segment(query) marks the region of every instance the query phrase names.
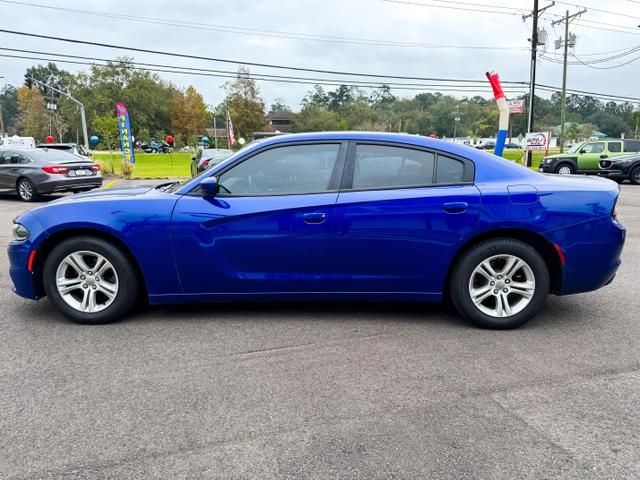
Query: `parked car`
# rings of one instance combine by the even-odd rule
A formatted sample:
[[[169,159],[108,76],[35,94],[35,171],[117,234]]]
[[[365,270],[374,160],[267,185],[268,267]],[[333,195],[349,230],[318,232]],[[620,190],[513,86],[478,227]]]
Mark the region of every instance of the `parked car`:
[[[599,174],[603,177],[611,179],[615,181],[620,182],[627,180],[636,185],[640,185],[640,154],[632,154],[613,158],[600,160],[599,164],[600,168]]]
[[[71,153],[81,158],[88,160],[91,154],[85,150],[83,146],[73,143],[51,143],[49,144],[40,144],[35,148],[45,149],[65,151],[66,152]]]
[[[561,154],[551,155],[544,158],[539,167],[539,171],[547,173],[568,174],[580,173],[587,174],[598,174],[600,170],[599,165],[600,160],[623,155],[640,152],[640,140],[628,139],[612,139],[608,140],[602,140],[581,142],[574,145],[565,153]]]
[[[482,150],[494,150],[496,146],[496,143],[494,142],[486,142],[488,143],[481,144],[476,146],[475,148]]]
[[[506,143],[505,146],[505,148],[510,149],[519,149],[522,147],[518,144],[514,143]]]
[[[216,165],[233,154],[232,150],[224,149],[200,149],[197,155],[192,157],[191,171],[191,175],[194,176],[211,167]]]
[[[22,201],[34,201],[41,194],[85,191],[100,187],[103,183],[99,165],[68,152],[55,149],[32,149],[0,150],[0,193],[16,193]]]
[[[66,197],[21,215],[14,222],[14,240],[9,244],[10,272],[17,294],[34,300],[48,295],[51,304],[76,322],[95,324],[121,319],[143,297],[153,304],[239,300],[381,300],[437,302],[448,296],[464,318],[485,328],[515,328],[532,318],[542,308],[548,293],[564,295],[595,290],[611,282],[619,266],[625,233],[614,212],[620,189],[616,183],[597,177],[546,176],[491,154],[445,141],[407,134],[353,132],[284,135],[254,143],[189,181],[123,190],[112,189]]]

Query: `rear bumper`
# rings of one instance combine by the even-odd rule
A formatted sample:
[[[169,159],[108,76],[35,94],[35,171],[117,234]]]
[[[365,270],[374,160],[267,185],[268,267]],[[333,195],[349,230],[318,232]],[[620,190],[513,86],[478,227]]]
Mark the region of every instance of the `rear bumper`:
[[[614,278],[621,263],[620,257],[626,237],[626,230],[619,222],[611,217],[603,217],[598,219],[558,230],[547,234],[551,241],[558,244],[563,251],[566,261],[563,267],[562,284],[559,294],[564,295],[587,292],[598,289],[610,283]]]
[[[35,185],[37,192],[42,194],[62,192],[79,191],[84,191],[102,187],[103,177],[99,175],[94,177],[90,177],[70,178],[66,177],[60,178],[51,178],[45,181],[40,182]]]

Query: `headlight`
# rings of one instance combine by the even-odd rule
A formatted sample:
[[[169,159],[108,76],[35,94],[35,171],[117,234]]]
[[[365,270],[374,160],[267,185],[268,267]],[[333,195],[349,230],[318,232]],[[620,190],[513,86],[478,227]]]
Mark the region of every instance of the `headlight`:
[[[29,238],[30,233],[27,228],[22,225],[18,223],[14,223],[12,231],[14,240],[19,241],[23,241]]]
[[[543,161],[543,163],[550,163],[552,160],[552,158],[544,158]]]

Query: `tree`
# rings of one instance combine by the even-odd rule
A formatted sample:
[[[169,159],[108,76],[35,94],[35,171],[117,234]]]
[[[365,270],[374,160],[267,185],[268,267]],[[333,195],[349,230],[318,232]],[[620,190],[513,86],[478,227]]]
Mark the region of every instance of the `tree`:
[[[62,69],[59,69],[55,63],[50,62],[46,65],[41,65],[33,66],[27,69],[25,75],[25,85],[37,89],[46,98],[57,98],[61,95],[45,86],[37,84],[33,84],[29,77],[38,80],[54,87],[59,90],[66,91],[72,83],[72,74]]]
[[[100,140],[100,145],[107,148],[109,151],[115,149],[117,145],[119,137],[117,119],[114,113],[105,115],[93,117],[93,127]]]
[[[39,139],[43,137],[45,133],[45,129],[48,124],[48,116],[43,96],[38,90],[32,90],[25,86],[21,86],[17,91],[17,98],[20,122],[20,129],[23,136],[33,137]]]
[[[301,112],[297,115],[293,121],[293,132],[323,131],[334,131],[347,130],[348,126],[347,122],[336,112],[329,111],[325,108],[315,105],[307,105],[302,108]]]
[[[251,138],[255,132],[261,130],[266,126],[265,109],[265,105],[263,100],[259,95],[259,90],[254,79],[251,78],[249,70],[245,66],[240,66],[238,70],[236,78],[232,81],[225,83],[224,88],[227,93],[224,103],[231,116],[235,131],[236,138],[242,137]]]
[[[185,91],[177,89],[173,92],[171,103],[171,132],[184,144],[195,143],[194,139],[204,133],[207,123],[209,117],[206,105],[202,96],[193,86],[189,86]]]
[[[572,143],[578,141],[581,137],[581,130],[580,126],[576,123],[571,123],[566,127],[565,132],[565,136],[568,141]]]
[[[606,111],[599,111],[587,117],[587,121],[598,126],[598,129],[611,137],[620,137],[622,133],[625,133],[629,127],[629,125],[617,115]]]
[[[0,92],[0,105],[4,127],[5,131],[12,135],[16,133],[19,125],[18,110],[18,105],[17,90],[14,86],[6,85]]]
[[[281,112],[290,112],[292,111],[291,107],[290,107],[284,103],[284,99],[277,97],[272,105],[270,106],[269,113],[270,114]]]

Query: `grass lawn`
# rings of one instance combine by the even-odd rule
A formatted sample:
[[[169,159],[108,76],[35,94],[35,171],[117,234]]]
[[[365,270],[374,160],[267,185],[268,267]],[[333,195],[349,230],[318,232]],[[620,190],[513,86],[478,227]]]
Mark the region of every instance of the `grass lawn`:
[[[136,161],[132,175],[132,178],[141,177],[191,177],[190,169],[192,153],[184,152],[168,154],[149,154],[136,152],[135,157]],[[96,152],[93,157],[101,166],[103,172],[108,173],[112,172],[117,175],[121,175],[122,159],[120,152],[114,152],[112,155],[104,152]]]
[[[191,177],[190,168],[192,153],[179,152],[181,153],[163,154],[156,154],[136,153],[136,163],[131,178],[142,177]],[[111,154],[104,152],[95,152],[94,157],[105,173],[109,173],[113,171],[116,175],[121,175],[122,158],[119,152],[115,152]],[[504,154],[504,158],[521,163],[524,155],[524,150],[505,150]],[[534,151],[533,156],[533,164],[531,168],[537,170],[545,152],[538,151]],[[556,153],[554,150],[549,153]]]

